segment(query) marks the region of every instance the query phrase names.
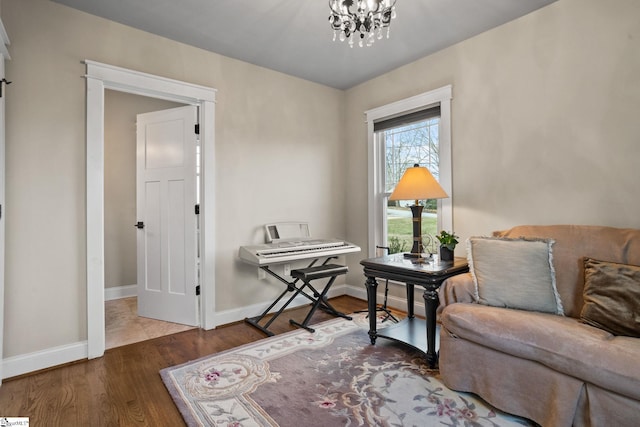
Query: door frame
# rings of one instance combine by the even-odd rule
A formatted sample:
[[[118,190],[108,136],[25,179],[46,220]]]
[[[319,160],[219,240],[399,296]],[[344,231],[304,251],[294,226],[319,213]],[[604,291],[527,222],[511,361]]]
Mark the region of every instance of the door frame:
[[[6,130],[5,113],[6,85],[0,83],[3,87],[3,96],[0,102],[0,210],[1,208],[0,217],[0,386],[2,385],[3,373],[3,346],[4,324],[4,296],[5,288],[4,279],[5,239],[5,218],[6,214],[5,191],[5,134]],[[1,19],[0,20],[0,79],[5,78],[5,60],[11,59],[7,47],[10,44],[9,39]]]
[[[200,308],[200,327],[208,330],[215,328],[215,133],[215,111],[216,89],[205,87],[84,59],[86,66],[86,254],[87,294],[87,351],[89,360],[104,355],[105,347],[104,210],[104,93],[106,89],[199,106],[201,152],[200,225]]]

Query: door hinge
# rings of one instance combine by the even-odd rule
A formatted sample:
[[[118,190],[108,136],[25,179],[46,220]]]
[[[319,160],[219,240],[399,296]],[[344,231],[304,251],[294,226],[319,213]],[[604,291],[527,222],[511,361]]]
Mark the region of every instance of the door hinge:
[[[199,124],[195,124],[195,134],[198,135],[200,134],[200,126]]]
[[[200,213],[200,207],[198,203],[197,205],[196,203],[195,208],[194,210],[196,215],[199,215]]]
[[[200,294],[200,285],[197,285],[196,288],[196,296],[199,296]]]

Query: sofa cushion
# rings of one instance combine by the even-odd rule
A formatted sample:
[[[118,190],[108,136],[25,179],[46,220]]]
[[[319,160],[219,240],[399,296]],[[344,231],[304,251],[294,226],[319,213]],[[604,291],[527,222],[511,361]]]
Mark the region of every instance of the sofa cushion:
[[[448,306],[443,310],[441,318],[444,333],[520,358],[535,361],[552,369],[606,389],[636,399],[640,399],[638,356],[640,352],[640,339],[625,337],[616,337],[603,330],[581,323],[578,319],[550,314],[484,306],[476,304],[457,303]]]
[[[640,337],[640,266],[636,266],[590,259],[585,259],[585,271],[584,304],[580,317],[582,321],[591,325],[605,330],[615,335],[619,335],[635,337]]]
[[[494,236],[507,237],[528,237],[549,238],[555,240],[553,248],[553,256],[557,288],[561,298],[565,315],[579,318],[583,304],[584,266],[582,260],[586,257],[627,264],[640,265],[640,229],[624,229],[611,227],[579,225],[521,225],[507,230],[493,232]]]
[[[468,256],[470,269],[475,285],[475,298],[481,304],[493,306],[563,314],[562,306],[555,284],[555,274],[552,261],[552,249],[553,241],[548,239],[518,239],[487,237],[470,237],[468,241]]]

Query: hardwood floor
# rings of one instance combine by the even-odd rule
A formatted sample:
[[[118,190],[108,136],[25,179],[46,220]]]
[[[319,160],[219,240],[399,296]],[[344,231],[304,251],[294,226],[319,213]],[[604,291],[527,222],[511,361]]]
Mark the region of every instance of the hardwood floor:
[[[77,363],[18,378],[6,380],[0,388],[0,417],[30,417],[30,426],[177,426],[184,425],[182,418],[163,384],[158,370],[265,338],[264,334],[246,323],[240,322],[208,331],[196,329],[107,350],[102,358]],[[308,305],[284,313],[270,327],[276,334],[296,329],[287,322],[291,318],[302,321],[308,311]],[[367,305],[365,301],[346,296],[330,300],[337,310],[349,313],[365,309]],[[313,317],[312,324],[334,317],[319,310]]]

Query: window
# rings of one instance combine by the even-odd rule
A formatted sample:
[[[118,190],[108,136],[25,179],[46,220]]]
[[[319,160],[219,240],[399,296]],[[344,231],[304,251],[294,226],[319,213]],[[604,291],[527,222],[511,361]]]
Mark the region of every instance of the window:
[[[407,200],[399,201],[389,201],[388,198],[406,170],[416,164],[427,167],[437,181],[439,177],[439,135],[440,107],[438,106],[395,118],[382,121],[374,122],[374,140],[378,141],[383,148],[384,156],[384,197],[386,208],[386,213],[383,217],[383,228],[387,235],[385,246],[390,247],[390,253],[405,252],[410,250],[413,243],[412,218],[409,206],[415,202]],[[424,206],[422,217],[422,236],[434,236],[437,231],[437,200],[420,200],[419,203]],[[425,250],[433,252],[433,241],[429,239],[424,239]]]
[[[417,163],[428,168],[450,197],[447,199],[420,201],[425,206],[422,223],[423,235],[433,235],[442,229],[452,230],[451,186],[450,101],[451,97],[451,85],[440,89],[371,110],[366,112],[368,126],[369,142],[369,256],[375,256],[375,245],[391,246],[392,252],[411,250],[412,234],[411,213],[407,207],[413,201],[390,202],[388,198],[405,170]],[[425,247],[430,243],[425,239]]]

